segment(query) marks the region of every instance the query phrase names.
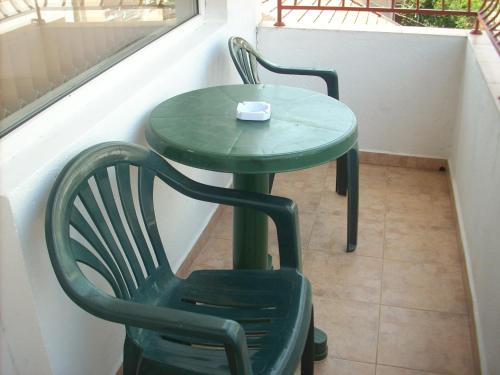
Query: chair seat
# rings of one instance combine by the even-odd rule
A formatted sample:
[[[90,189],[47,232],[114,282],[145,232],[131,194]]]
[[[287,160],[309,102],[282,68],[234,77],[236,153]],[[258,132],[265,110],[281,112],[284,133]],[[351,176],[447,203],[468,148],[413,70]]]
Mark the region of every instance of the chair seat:
[[[254,374],[292,374],[299,363],[301,353],[294,353],[288,350],[292,347],[303,348],[309,327],[310,310],[304,306],[309,306],[311,295],[309,282],[295,269],[284,268],[276,271],[230,270],[213,270],[195,271],[187,279],[168,284],[168,293],[156,292],[161,289],[161,280],[157,280],[149,285],[150,291],[140,291],[141,299],[149,299],[148,303],[180,310],[215,316],[238,321],[245,331]],[[141,374],[229,374],[229,368],[224,348],[218,343],[176,337],[171,334],[166,335],[153,331],[128,327],[127,332],[128,336],[137,346],[136,350],[141,352]]]

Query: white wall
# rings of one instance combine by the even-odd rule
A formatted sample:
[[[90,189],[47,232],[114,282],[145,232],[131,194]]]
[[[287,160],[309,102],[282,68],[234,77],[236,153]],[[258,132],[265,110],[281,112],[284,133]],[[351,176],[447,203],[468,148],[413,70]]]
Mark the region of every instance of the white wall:
[[[425,31],[430,34],[413,34],[411,29],[393,28],[389,31],[365,31],[305,29],[258,27],[258,48],[266,58],[278,64],[336,69],[339,75],[340,99],[348,105],[357,116],[359,126],[360,148],[369,151],[443,158],[447,158],[452,144],[450,140],[456,114],[465,44],[465,32],[447,31],[433,29]],[[313,78],[284,76],[262,71],[262,82],[294,85],[326,92],[325,86],[321,79]]]
[[[56,280],[48,258],[43,231],[45,206],[49,190],[59,171],[70,158],[84,148],[103,141],[120,140],[145,144],[143,134],[149,113],[159,102],[179,93],[211,85],[240,81],[227,53],[227,37],[238,34],[254,42],[258,1],[239,0],[207,0],[203,15],[183,25],[107,71],[0,140],[0,207],[2,211],[1,240],[0,326],[2,338],[0,358],[11,358],[10,364],[2,368],[2,373],[33,374],[88,375],[113,374],[121,361],[123,328],[94,318],[76,307],[63,293]],[[191,202],[161,188],[156,200],[158,220],[164,230],[162,234],[173,267],[178,267],[214,212],[214,205]],[[177,165],[180,170],[195,179],[214,185],[227,185],[231,177]]]
[[[33,296],[28,275],[25,271],[25,263],[16,232],[11,208],[7,199],[0,197],[0,311],[0,361],[0,374],[12,374],[15,369],[14,362],[14,353],[16,353],[17,362],[21,363],[25,373],[39,373],[44,374],[49,373],[49,367],[47,361],[40,329],[36,315]]]
[[[335,68],[339,74],[341,99],[352,108],[358,119],[361,149],[380,152],[444,158],[449,159],[451,177],[455,195],[475,311],[475,315],[483,375],[500,374],[500,266],[500,106],[497,101],[499,61],[495,51],[491,60],[485,59],[487,43],[493,49],[489,41],[477,46],[465,32],[422,29],[415,33],[410,29],[391,31],[313,30],[258,27],[258,49],[271,61],[283,65]],[[319,79],[277,75],[261,70],[261,77],[264,82],[294,85],[325,92],[324,83]],[[491,77],[496,95],[492,94],[484,75]],[[481,69],[477,58],[486,60]]]
[[[453,138],[453,146],[450,162],[453,186],[460,218],[460,226],[473,297],[480,350],[483,375],[493,375],[500,374],[500,234],[500,112],[490,91],[476,59],[472,45],[468,43],[466,52],[465,65],[457,123]]]
[[[17,375],[17,371],[15,370],[10,352],[10,349],[8,348],[3,335],[4,334],[0,335],[0,373],[5,374],[15,374]],[[3,328],[0,327],[0,328],[3,332]]]

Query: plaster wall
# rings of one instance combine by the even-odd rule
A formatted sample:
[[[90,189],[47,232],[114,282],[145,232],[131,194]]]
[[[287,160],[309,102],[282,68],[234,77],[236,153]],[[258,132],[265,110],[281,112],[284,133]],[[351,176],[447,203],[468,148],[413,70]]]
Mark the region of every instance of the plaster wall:
[[[500,374],[500,287],[500,274],[498,270],[500,266],[500,233],[499,229],[500,213],[500,112],[496,99],[491,93],[475,54],[472,44],[468,42],[467,46],[460,102],[456,126],[452,139],[453,145],[450,159],[451,173],[456,203],[459,214],[460,228],[472,293],[480,356],[483,375]]]
[[[49,191],[59,171],[78,152],[96,143],[113,140],[120,140],[146,145],[143,135],[149,112],[159,103],[169,97],[187,91],[211,85],[240,82],[227,53],[227,38],[238,33],[254,43],[258,1],[238,0],[208,0],[201,1],[202,15],[191,20],[126,59],[69,95],[0,140],[0,200],[2,212],[0,263],[2,279],[0,284],[1,308],[0,324],[2,339],[0,349],[2,358],[10,358],[10,362],[2,365],[2,374],[52,374],[65,375],[114,374],[121,362],[123,328],[97,319],[81,310],[66,297],[56,280],[47,253],[43,234],[45,207]],[[165,188],[155,187],[155,203],[163,241],[174,269],[181,264],[215,210],[215,205],[191,201]],[[230,181],[230,176],[190,168],[174,164],[182,172],[197,180],[213,185],[226,186]]]
[[[265,57],[280,65],[335,69],[339,76],[340,99],[352,109],[358,120],[360,149],[368,151],[441,158],[448,158],[451,148],[451,137],[456,115],[466,39],[463,31],[447,31],[432,29],[391,28],[384,32],[379,29],[366,31],[352,30],[340,30],[277,28],[263,26],[258,28],[258,48]],[[327,92],[322,79],[309,77],[280,75],[260,70],[262,82],[286,84]]]
[[[13,364],[11,355],[4,338],[3,336],[0,336],[0,373],[5,374],[17,374]]]
[[[484,375],[500,374],[500,288],[500,277],[498,271],[500,264],[500,235],[498,229],[500,213],[500,107],[493,92],[498,85],[498,57],[495,51],[493,60],[484,62],[485,44],[477,45],[464,33],[429,29],[384,31],[370,31],[275,28],[264,26],[258,29],[258,48],[266,58],[280,65],[335,68],[339,74],[341,100],[351,107],[358,118],[361,149],[370,151],[442,158],[448,159],[459,219],[468,275],[470,282],[482,371]],[[260,70],[262,82],[294,85],[325,92],[324,84],[320,79],[278,75]]]

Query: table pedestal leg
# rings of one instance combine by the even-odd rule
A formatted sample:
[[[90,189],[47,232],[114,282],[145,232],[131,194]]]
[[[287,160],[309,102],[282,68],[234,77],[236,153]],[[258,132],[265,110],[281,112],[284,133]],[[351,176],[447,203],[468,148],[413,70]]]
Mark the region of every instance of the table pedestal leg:
[[[233,226],[233,267],[236,269],[265,269],[269,268],[270,264],[267,251],[268,246],[268,218],[265,214],[249,209],[234,207]],[[269,189],[269,174],[233,174],[233,189],[263,193],[268,195]],[[324,359],[328,355],[327,336],[320,328],[315,328],[314,335],[314,348],[315,352],[314,356],[315,362]]]
[[[233,267],[236,269],[268,269],[268,255],[267,251],[268,245],[268,217],[264,214],[251,209],[235,207],[233,221]],[[233,174],[233,185],[234,189],[268,194],[269,190],[269,174]]]

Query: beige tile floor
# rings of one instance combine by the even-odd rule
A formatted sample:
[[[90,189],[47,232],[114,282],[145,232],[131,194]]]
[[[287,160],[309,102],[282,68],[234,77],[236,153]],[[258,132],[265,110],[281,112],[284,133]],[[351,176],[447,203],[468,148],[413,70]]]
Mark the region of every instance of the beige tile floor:
[[[277,175],[273,194],[289,197],[297,202],[299,209],[304,273],[312,282],[317,325],[327,332],[329,339],[329,357],[316,365],[316,375],[473,375],[471,338],[459,249],[446,173],[420,170],[362,164],[360,172],[360,220],[358,249],[350,255],[344,252],[346,237],[346,199],[335,194],[335,163],[307,170]],[[224,207],[205,246],[188,269],[231,268],[231,209]],[[273,263],[277,265],[277,242],[274,228],[270,228],[270,250],[274,255]]]

